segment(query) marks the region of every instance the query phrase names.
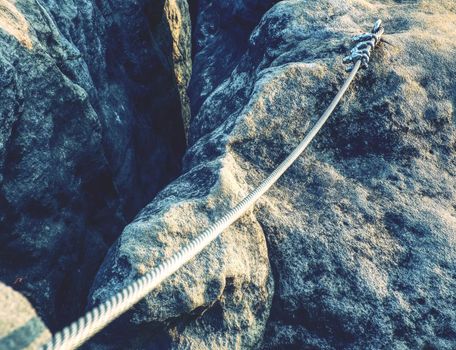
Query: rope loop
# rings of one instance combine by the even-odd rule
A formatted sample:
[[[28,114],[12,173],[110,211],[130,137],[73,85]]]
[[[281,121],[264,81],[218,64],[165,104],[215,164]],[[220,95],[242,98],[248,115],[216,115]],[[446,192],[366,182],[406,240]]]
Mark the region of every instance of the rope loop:
[[[349,55],[343,59],[343,63],[351,65],[345,70],[352,71],[354,66],[357,61],[361,61],[361,67],[365,69],[367,68],[370,60],[370,56],[372,51],[378,44],[382,40],[382,36],[384,32],[381,20],[377,20],[375,23],[371,32],[363,33],[359,35],[354,36],[352,39],[356,44],[352,49]]]

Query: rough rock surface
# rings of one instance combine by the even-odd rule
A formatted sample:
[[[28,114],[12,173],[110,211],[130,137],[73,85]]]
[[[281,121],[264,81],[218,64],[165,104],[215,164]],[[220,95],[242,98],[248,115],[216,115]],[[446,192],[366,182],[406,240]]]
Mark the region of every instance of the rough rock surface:
[[[248,39],[251,32],[258,23],[262,16],[277,0],[233,0],[227,1],[195,0],[190,2],[194,25],[193,30],[193,53],[194,57],[193,66],[194,73],[190,83],[189,92],[193,115],[198,111],[201,105],[211,92],[227,78],[239,62],[240,58],[248,47]]]
[[[0,282],[0,348],[3,350],[14,350],[18,349],[27,350],[34,350],[45,343],[50,338],[50,332],[36,314],[35,310],[25,298],[17,292]]]
[[[0,279],[18,289],[26,295],[52,328],[59,327],[83,311],[91,282],[106,252],[127,223],[163,186],[179,173],[182,153],[185,147],[184,120],[188,120],[189,106],[184,93],[190,74],[190,23],[186,1],[142,1],[0,0]]]
[[[341,58],[348,52],[351,36],[369,28],[378,16],[383,19],[391,46],[383,44],[375,53],[369,70],[361,73],[326,127],[309,150],[257,205],[195,260],[174,275],[108,330],[109,336],[94,343],[133,349],[167,348],[198,349],[292,348],[307,349],[455,349],[456,345],[456,206],[456,169],[455,58],[456,7],[452,0],[382,1],[352,0],[282,1],[269,9],[249,33],[225,28],[228,9],[247,9],[253,1],[198,1],[196,34],[195,73],[190,89],[194,116],[189,130],[190,147],[185,155],[183,175],[161,192],[124,231],[105,260],[90,294],[96,304],[172,253],[259,183],[295,146],[335,94],[345,76]],[[244,45],[242,53],[231,47],[236,45]],[[222,64],[227,56],[230,64]]]

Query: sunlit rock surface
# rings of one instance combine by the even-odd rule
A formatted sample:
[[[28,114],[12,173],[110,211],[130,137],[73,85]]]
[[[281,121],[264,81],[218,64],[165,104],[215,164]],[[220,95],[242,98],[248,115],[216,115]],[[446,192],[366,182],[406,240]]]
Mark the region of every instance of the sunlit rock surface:
[[[159,263],[246,195],[290,152],[329,103],[346,77],[341,58],[350,50],[350,36],[369,29],[378,17],[384,20],[388,42],[375,50],[369,70],[361,72],[327,125],[310,148],[259,203],[197,258],[160,286],[128,314],[115,323],[99,343],[126,340],[130,348],[227,349],[259,348],[264,349],[413,349],[422,348],[451,349],[456,347],[456,296],[455,129],[456,72],[455,57],[456,8],[452,1],[292,1],[281,1],[271,8],[248,1],[201,1],[191,7],[196,18],[194,71],[189,93],[194,114],[189,133],[190,147],[184,159],[184,173],[140,212],[111,249],[93,285],[92,300],[97,303]],[[239,24],[246,17],[248,24],[229,27],[231,23]]]
[[[30,350],[34,350],[45,343],[50,338],[50,333],[33,308],[25,298],[17,292],[0,282],[0,348],[4,350],[13,350],[17,349]]]
[[[372,0],[267,0],[111,0],[0,0],[0,280],[24,294],[52,331],[60,329],[92,306],[102,301],[171,255],[232,207],[261,182],[300,141],[337,92],[346,76],[341,58],[351,50],[350,36],[370,29],[377,17],[384,20],[387,42],[375,49],[369,69],[360,72],[336,111],[305,154],[252,209],[201,254],[86,345],[86,349],[456,349],[456,121],[456,43],[456,5],[453,0],[376,1]],[[35,345],[49,335],[26,301],[8,287],[0,287],[0,343],[12,333],[22,348]],[[15,332],[30,321],[34,324],[27,336]]]

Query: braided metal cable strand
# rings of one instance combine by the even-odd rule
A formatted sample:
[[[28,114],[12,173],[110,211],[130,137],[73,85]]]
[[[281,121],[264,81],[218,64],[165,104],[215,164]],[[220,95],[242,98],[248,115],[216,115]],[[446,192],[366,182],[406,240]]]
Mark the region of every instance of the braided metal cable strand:
[[[194,239],[169,258],[146,274],[123,289],[106,301],[97,306],[76,321],[53,336],[49,343],[43,346],[40,350],[68,350],[77,348],[103,328],[126,311],[143,298],[164,280],[198,254],[215,239],[227,228],[238,219],[270,188],[304,151],[330,116],[348,88],[362,64],[362,59],[357,59],[354,63],[350,74],[329,106],[307,135],[285,160],[255,189],[233,208],[211,225],[199,236]],[[376,35],[381,36],[381,33]]]

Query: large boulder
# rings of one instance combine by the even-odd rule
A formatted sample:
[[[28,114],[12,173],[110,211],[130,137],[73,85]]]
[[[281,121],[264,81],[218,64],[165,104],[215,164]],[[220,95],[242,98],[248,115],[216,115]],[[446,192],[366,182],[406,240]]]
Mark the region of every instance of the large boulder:
[[[346,76],[341,58],[349,51],[351,36],[369,29],[378,17],[384,19],[387,39],[392,45],[383,44],[374,52],[370,69],[361,72],[325,128],[306,153],[251,210],[199,256],[166,281],[112,326],[102,344],[121,344],[120,340],[135,339],[123,348],[236,349],[252,348],[349,349],[451,349],[456,347],[456,222],[455,209],[456,189],[455,58],[456,7],[452,0],[402,1],[326,0],[316,1],[292,0],[279,2],[261,17],[253,31],[230,38],[247,38],[243,41],[221,39],[216,34],[196,43],[195,69],[189,93],[195,100],[183,175],[168,186],[129,224],[107,256],[97,276],[91,295],[93,304],[103,300],[169,256],[224,213],[264,179],[285,156],[295,147],[332,99]],[[205,19],[217,17],[216,11],[227,6],[236,9],[249,1],[212,1],[198,17],[196,32],[204,31]],[[221,20],[214,24],[213,32],[231,36]],[[242,53],[229,47],[243,44]]]
[[[186,1],[109,1],[0,0],[0,278],[25,294],[52,328],[59,328],[82,312],[92,280],[106,252],[132,217],[167,183],[179,173],[182,153],[185,147],[184,121],[189,119],[189,106],[184,93],[190,76],[190,23]]]
[[[33,308],[27,300],[19,293],[0,282],[0,348],[3,350],[36,350],[50,338],[50,333]]]

